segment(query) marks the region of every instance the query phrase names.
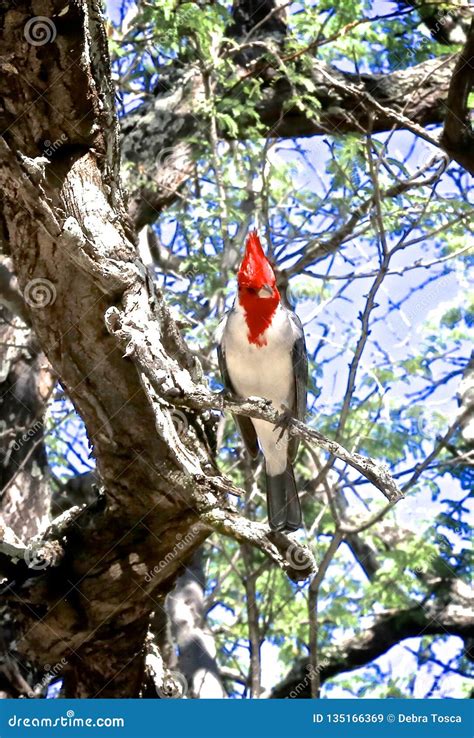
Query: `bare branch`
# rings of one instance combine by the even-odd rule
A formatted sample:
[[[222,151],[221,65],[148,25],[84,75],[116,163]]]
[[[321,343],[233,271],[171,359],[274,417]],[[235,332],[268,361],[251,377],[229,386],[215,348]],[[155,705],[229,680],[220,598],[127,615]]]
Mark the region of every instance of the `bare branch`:
[[[346,222],[335,231],[324,241],[314,239],[305,244],[304,253],[293,265],[283,272],[288,276],[301,273],[301,271],[320,261],[338,250],[342,244],[353,232],[360,220],[372,210],[379,200],[395,198],[411,189],[418,189],[432,184],[438,180],[448,165],[446,154],[438,154],[433,157],[408,179],[397,183],[386,189],[372,195],[355,208]],[[434,165],[437,165],[435,171],[423,179],[422,175]]]

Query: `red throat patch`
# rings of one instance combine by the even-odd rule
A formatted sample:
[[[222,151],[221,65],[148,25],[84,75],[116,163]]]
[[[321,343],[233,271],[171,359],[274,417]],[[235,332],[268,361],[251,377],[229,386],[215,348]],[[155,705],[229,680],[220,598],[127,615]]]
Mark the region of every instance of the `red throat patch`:
[[[267,342],[263,335],[271,323],[275,312],[280,301],[280,296],[276,286],[275,274],[264,252],[256,230],[250,232],[246,242],[246,250],[238,273],[239,303],[243,307],[248,328],[248,341],[258,346],[264,346]],[[258,295],[261,290],[265,291],[265,296]]]

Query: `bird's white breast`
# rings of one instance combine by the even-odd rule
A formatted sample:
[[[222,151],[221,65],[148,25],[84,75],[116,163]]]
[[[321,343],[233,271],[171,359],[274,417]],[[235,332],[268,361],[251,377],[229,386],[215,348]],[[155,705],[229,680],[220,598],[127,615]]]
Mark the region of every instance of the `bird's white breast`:
[[[262,345],[250,343],[248,336],[249,332],[243,308],[237,303],[234,309],[229,315],[224,327],[222,339],[227,368],[233,388],[237,394],[243,397],[258,396],[270,400],[277,410],[281,411],[283,406],[291,409],[294,402],[294,375],[292,353],[295,340],[294,327],[285,310],[279,305],[274,314],[271,324],[261,336]],[[266,462],[266,472],[273,475],[285,472],[287,463],[288,433],[263,420],[252,419]]]
[[[223,346],[229,375],[236,392],[243,397],[254,395],[270,400],[280,410],[282,404],[291,407],[294,395],[294,379],[292,361],[292,351],[295,339],[292,325],[285,311],[278,305],[269,328],[262,334],[263,345],[257,345],[249,342],[247,325],[243,308],[238,303],[229,316],[223,332]]]

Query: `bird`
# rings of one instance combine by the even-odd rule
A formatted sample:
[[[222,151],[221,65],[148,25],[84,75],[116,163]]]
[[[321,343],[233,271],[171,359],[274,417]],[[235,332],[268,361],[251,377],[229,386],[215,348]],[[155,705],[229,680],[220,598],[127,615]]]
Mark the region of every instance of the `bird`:
[[[233,415],[250,458],[256,459],[262,451],[265,462],[267,509],[269,526],[272,531],[296,531],[301,527],[302,517],[293,468],[299,442],[297,438],[289,436],[285,415],[304,421],[307,399],[308,363],[305,339],[302,323],[294,312],[283,305],[272,266],[265,253],[256,230],[251,230],[246,240],[245,251],[237,276],[238,291],[233,307],[223,318],[217,332],[217,350],[219,367],[225,391],[239,398],[258,396],[268,400],[281,414],[282,422],[275,425],[263,420]]]

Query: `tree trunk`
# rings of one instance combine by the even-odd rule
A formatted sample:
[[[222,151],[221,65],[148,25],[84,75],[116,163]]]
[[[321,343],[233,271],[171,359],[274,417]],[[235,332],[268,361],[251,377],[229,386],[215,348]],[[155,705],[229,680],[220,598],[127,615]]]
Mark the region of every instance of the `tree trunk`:
[[[49,514],[49,483],[48,466],[43,439],[45,404],[54,385],[54,379],[49,365],[32,330],[16,315],[4,308],[0,324],[0,508],[2,522],[13,530],[16,535],[25,541],[38,533],[41,527],[47,523]]]
[[[154,589],[170,590],[181,560],[200,544],[206,534],[201,528],[185,539],[197,515],[191,504],[189,479],[171,456],[167,445],[153,430],[156,419],[133,363],[124,359],[114,337],[107,332],[103,313],[122,298],[126,286],[107,273],[106,264],[114,260],[128,277],[137,274],[136,254],[117,183],[118,159],[114,133],[115,123],[107,53],[98,2],[72,2],[64,14],[63,2],[18,3],[15,9],[2,10],[2,48],[10,61],[3,69],[1,84],[6,132],[0,144],[1,177],[4,193],[2,219],[23,294],[39,286],[44,290],[39,304],[29,305],[34,330],[77,409],[84,418],[107,496],[102,507],[90,506],[67,528],[67,551],[50,575],[31,578],[28,569],[16,579],[8,595],[20,629],[19,653],[45,664],[67,659],[65,674],[67,696],[130,696],[138,693],[144,669],[143,647]],[[36,45],[26,40],[28,20],[39,15],[52,18],[55,35],[48,44]],[[99,251],[105,278],[94,279],[82,266],[92,264]],[[142,287],[142,307],[151,319],[148,296]],[[176,546],[179,535],[184,541],[177,556],[166,557]],[[181,445],[167,410],[170,431]],[[59,142],[50,156],[46,142]],[[157,573],[148,583],[145,578],[157,566]],[[37,407],[30,408],[28,417],[34,416]]]
[[[0,276],[2,292],[0,311],[0,530],[9,529],[9,541],[27,540],[36,535],[48,522],[50,500],[49,471],[44,443],[44,414],[46,403],[55,381],[49,365],[30,326],[25,323],[27,312],[7,258],[0,262]],[[33,685],[45,675],[17,657],[11,642],[14,637],[10,612],[3,604],[0,610],[0,691],[6,697],[17,697],[31,694]],[[34,567],[43,563],[33,558],[28,562]]]

